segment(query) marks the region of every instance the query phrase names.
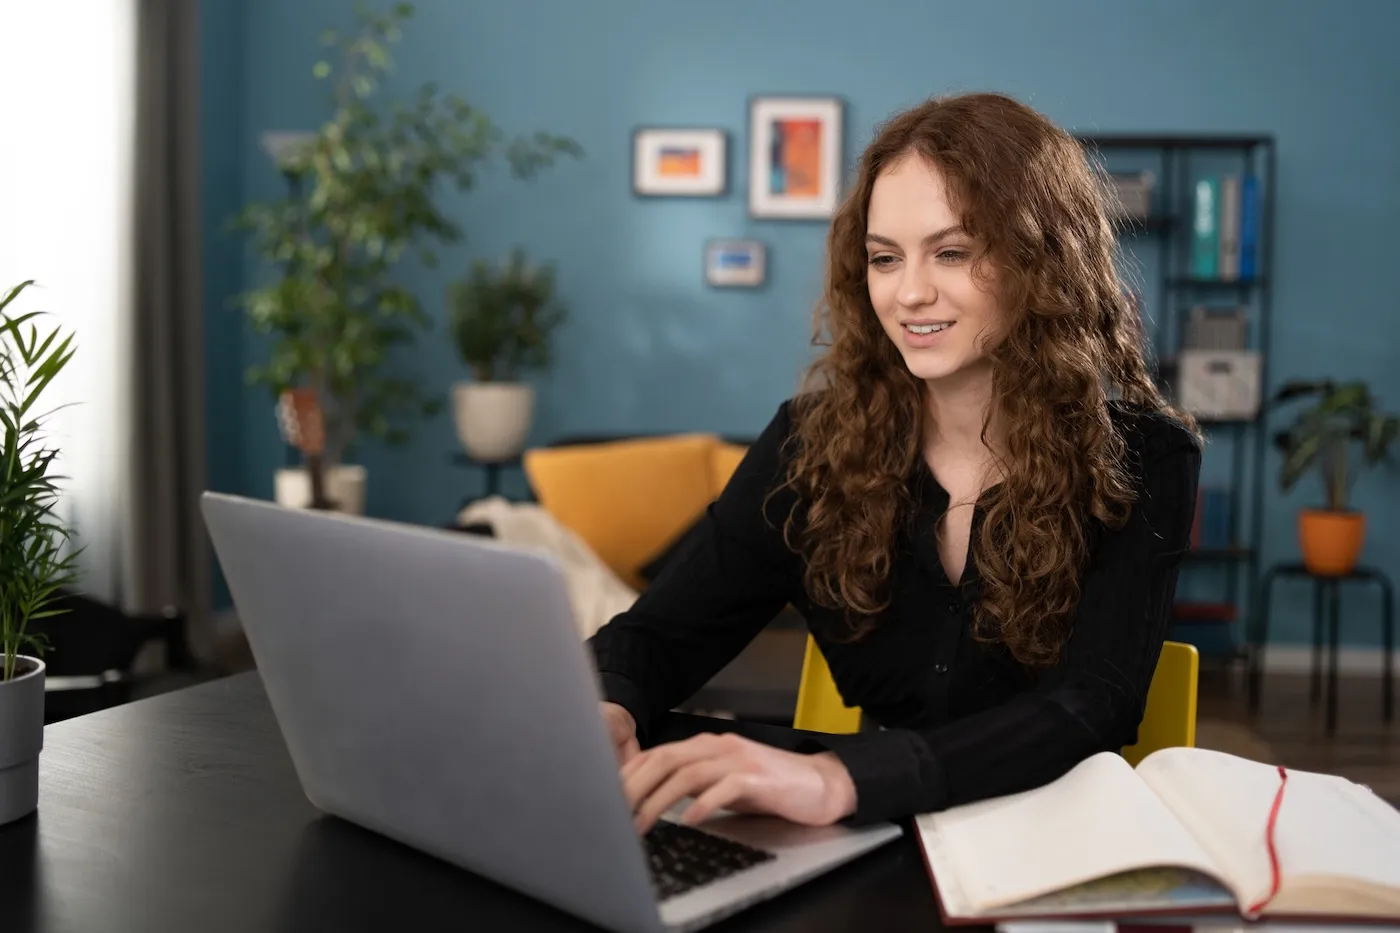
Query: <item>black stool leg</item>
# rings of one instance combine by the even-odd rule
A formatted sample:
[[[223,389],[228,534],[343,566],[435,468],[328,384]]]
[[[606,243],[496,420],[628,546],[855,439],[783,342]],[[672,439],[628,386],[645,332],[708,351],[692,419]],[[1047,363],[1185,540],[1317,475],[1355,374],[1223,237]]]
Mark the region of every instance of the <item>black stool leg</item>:
[[[1327,731],[1329,735],[1335,733],[1338,681],[1338,651],[1340,618],[1340,585],[1335,581],[1328,581],[1329,597],[1329,661],[1327,697]]]
[[[1324,622],[1323,589],[1323,582],[1319,580],[1314,580],[1313,635],[1313,648],[1310,690],[1310,701],[1313,705],[1317,704],[1321,697],[1321,678],[1323,630]]]
[[[1384,648],[1383,663],[1383,718],[1388,724],[1393,718],[1393,665],[1394,643],[1393,595],[1389,579],[1383,576],[1376,577],[1382,589],[1382,615]]]

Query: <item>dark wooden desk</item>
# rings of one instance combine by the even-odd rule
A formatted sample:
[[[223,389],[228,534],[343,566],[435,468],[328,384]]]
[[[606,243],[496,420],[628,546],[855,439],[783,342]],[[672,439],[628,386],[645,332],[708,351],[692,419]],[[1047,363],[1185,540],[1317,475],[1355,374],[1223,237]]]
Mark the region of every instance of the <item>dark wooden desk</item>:
[[[576,931],[592,928],[538,902],[312,808],[300,789],[258,676],[244,674],[48,726],[41,762],[41,799],[37,814],[0,829],[0,928],[9,933],[188,933],[295,933],[438,929],[443,922],[462,930]],[[916,845],[908,837],[711,929],[721,931],[829,931],[936,930],[941,924]]]

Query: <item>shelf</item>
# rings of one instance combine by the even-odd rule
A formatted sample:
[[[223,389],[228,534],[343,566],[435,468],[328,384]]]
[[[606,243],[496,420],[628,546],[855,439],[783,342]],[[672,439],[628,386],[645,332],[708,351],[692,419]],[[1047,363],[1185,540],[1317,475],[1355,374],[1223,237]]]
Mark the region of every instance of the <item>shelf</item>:
[[[1174,288],[1189,288],[1231,290],[1250,288],[1264,284],[1266,280],[1261,278],[1253,279],[1238,279],[1234,280],[1185,277],[1176,277],[1168,280],[1167,284]]]
[[[1150,281],[1134,282],[1141,290],[1133,299],[1142,309],[1154,381],[1167,398],[1176,400],[1181,388],[1177,361],[1171,358],[1191,339],[1189,308],[1196,305],[1246,305],[1244,338],[1235,329],[1228,332],[1246,351],[1256,353],[1261,384],[1269,385],[1270,324],[1273,300],[1272,244],[1275,225],[1274,196],[1277,186],[1277,140],[1266,132],[1229,131],[1222,132],[1173,132],[1169,130],[1080,132],[1074,134],[1089,161],[1111,173],[1151,172],[1154,181],[1149,202],[1137,197],[1123,203],[1150,210],[1148,216],[1121,216],[1111,219],[1116,245],[1125,253],[1155,260]],[[1186,573],[1200,577],[1201,595],[1238,606],[1239,620],[1222,617],[1236,613],[1207,613],[1209,605],[1183,606],[1173,624],[1206,654],[1238,657],[1237,634],[1250,604],[1259,563],[1263,539],[1264,496],[1268,487],[1264,474],[1269,431],[1263,409],[1238,418],[1194,413],[1199,429],[1228,461],[1229,477],[1220,476],[1220,489],[1209,508],[1219,510],[1219,522],[1197,519],[1209,531],[1204,540],[1230,542],[1229,547],[1192,547],[1185,553]],[[1196,264],[1195,199],[1197,183],[1204,174],[1224,175],[1228,171],[1258,178],[1255,265],[1244,265],[1249,277],[1220,278],[1221,274],[1240,269],[1233,264]],[[1224,343],[1224,333],[1217,339],[1202,333],[1196,343]]]
[[[1207,602],[1191,600],[1179,600],[1173,604],[1173,618],[1177,623],[1228,624],[1238,620],[1238,608],[1231,602]]]
[[[1214,548],[1201,547],[1190,550],[1184,555],[1186,560],[1196,562],[1213,562],[1217,563],[1241,561],[1247,561],[1253,557],[1253,549],[1245,547],[1236,547]]]
[[[1142,235],[1159,233],[1169,231],[1174,225],[1175,219],[1167,216],[1155,216],[1144,218],[1132,216],[1113,218],[1112,224],[1118,232],[1125,235]]]
[[[1198,417],[1197,422],[1200,427],[1205,428],[1245,428],[1258,423],[1259,418],[1237,418],[1223,419]]]
[[[1108,133],[1104,134],[1077,134],[1077,138],[1083,143],[1101,149],[1109,148],[1124,149],[1183,149],[1250,150],[1261,145],[1272,144],[1274,137],[1266,135],[1218,135],[1208,134],[1179,136],[1158,134]]]

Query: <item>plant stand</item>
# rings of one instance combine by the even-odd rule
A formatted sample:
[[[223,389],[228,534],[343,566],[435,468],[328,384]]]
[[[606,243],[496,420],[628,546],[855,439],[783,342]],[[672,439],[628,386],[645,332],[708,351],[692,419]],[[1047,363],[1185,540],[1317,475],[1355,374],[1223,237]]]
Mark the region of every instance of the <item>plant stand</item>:
[[[523,458],[517,457],[495,461],[479,461],[461,451],[451,454],[451,461],[454,465],[464,467],[479,467],[483,471],[484,489],[482,498],[500,495],[500,475],[503,468],[520,466]],[[479,497],[464,496],[458,508],[459,512]],[[524,501],[530,501],[531,497],[527,495]]]
[[[1382,714],[1385,722],[1392,722],[1394,705],[1393,680],[1394,628],[1392,583],[1386,574],[1374,568],[1358,566],[1346,575],[1321,576],[1311,573],[1304,564],[1275,564],[1264,574],[1259,595],[1259,605],[1250,639],[1248,684],[1250,711],[1257,712],[1261,690],[1262,658],[1267,642],[1269,601],[1273,584],[1280,576],[1309,577],[1314,583],[1313,646],[1310,699],[1314,705],[1319,701],[1322,690],[1322,648],[1324,623],[1328,630],[1328,649],[1326,731],[1331,736],[1336,728],[1338,646],[1340,621],[1340,584],[1350,581],[1377,584],[1382,594],[1382,628],[1384,649]]]

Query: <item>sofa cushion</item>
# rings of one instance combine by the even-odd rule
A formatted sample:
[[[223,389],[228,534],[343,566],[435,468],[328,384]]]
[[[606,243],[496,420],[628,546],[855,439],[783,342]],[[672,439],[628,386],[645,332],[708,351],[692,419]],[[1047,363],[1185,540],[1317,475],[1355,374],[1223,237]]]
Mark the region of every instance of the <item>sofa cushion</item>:
[[[712,477],[711,498],[717,498],[747,452],[747,446],[725,442],[716,443],[711,457]],[[683,547],[689,535],[693,534],[703,518],[702,513],[664,545],[660,550],[638,568],[638,576],[648,584],[654,581],[664,568]]]
[[[714,498],[718,439],[709,434],[689,434],[552,448],[538,448],[525,452],[524,469],[541,505],[582,538],[619,577],[637,589],[646,584],[638,570],[679,537]]]
[[[748,450],[747,446],[728,442],[716,442],[711,457],[712,476],[711,481],[711,493],[713,499],[718,497],[741,462]]]

